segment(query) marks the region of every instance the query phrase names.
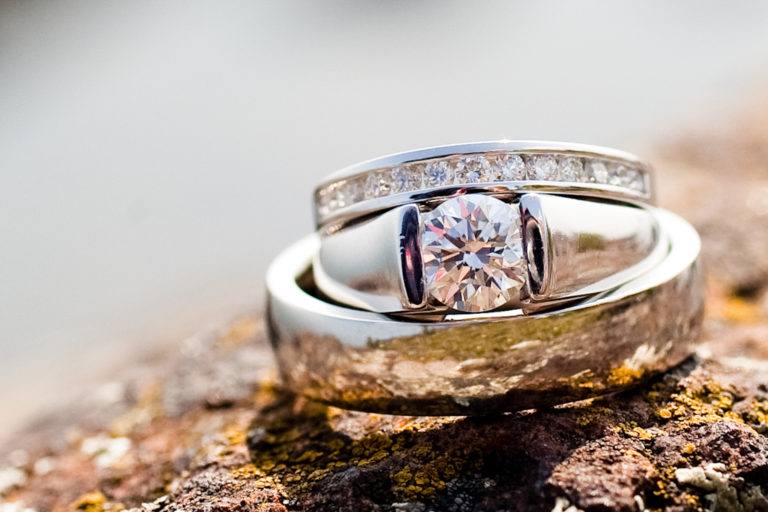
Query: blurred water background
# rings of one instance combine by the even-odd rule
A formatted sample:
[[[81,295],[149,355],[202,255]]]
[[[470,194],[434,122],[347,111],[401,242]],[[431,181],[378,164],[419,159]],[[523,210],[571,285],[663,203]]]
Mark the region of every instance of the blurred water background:
[[[0,4],[0,432],[9,431],[49,404],[62,402],[86,382],[139,352],[174,341],[261,304],[264,268],[279,249],[312,228],[309,200],[313,183],[336,168],[381,154],[428,145],[495,138],[539,138],[613,145],[640,152],[698,122],[710,122],[759,93],[768,68],[768,3],[711,1],[513,2],[405,1],[133,2],[5,1]]]

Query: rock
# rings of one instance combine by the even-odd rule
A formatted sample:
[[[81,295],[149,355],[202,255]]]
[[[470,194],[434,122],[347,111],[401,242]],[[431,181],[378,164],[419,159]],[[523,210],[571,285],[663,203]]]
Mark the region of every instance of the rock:
[[[768,510],[768,257],[768,211],[753,192],[763,186],[768,149],[768,110],[762,109],[740,125],[749,127],[735,136],[698,135],[676,146],[657,165],[662,171],[662,200],[695,221],[704,235],[705,258],[713,272],[703,353],[637,389],[608,397],[547,410],[483,418],[399,417],[345,411],[289,396],[279,390],[263,326],[257,314],[244,316],[225,329],[188,340],[176,351],[127,364],[125,374],[61,410],[51,412],[11,438],[0,454],[0,511],[256,511],[509,511]]]

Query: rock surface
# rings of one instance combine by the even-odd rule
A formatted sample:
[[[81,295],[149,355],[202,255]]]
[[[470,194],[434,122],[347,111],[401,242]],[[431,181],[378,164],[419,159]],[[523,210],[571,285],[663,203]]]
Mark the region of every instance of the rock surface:
[[[293,398],[279,391],[259,315],[243,316],[224,329],[186,341],[175,351],[131,364],[122,376],[29,426],[0,451],[0,512],[77,510],[92,512],[112,510],[157,511],[426,511],[583,510],[768,510],[768,256],[768,109],[761,109],[718,133],[694,136],[666,150],[658,161],[662,203],[692,219],[705,237],[705,262],[714,269],[703,353],[641,388],[610,397],[549,410],[485,418],[411,418],[350,412]]]

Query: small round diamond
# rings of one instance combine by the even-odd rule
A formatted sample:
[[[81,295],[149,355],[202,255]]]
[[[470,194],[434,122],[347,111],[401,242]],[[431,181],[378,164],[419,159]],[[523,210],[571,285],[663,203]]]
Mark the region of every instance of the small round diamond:
[[[525,169],[525,164],[523,158],[517,154],[501,154],[496,156],[493,162],[493,168],[496,180],[503,181],[516,181],[524,179]]]
[[[599,160],[588,160],[586,166],[586,174],[589,182],[605,184],[608,180],[609,176],[608,169],[605,163]]]
[[[609,164],[608,171],[608,179],[607,183],[610,185],[620,187],[625,186],[625,181],[627,169],[624,165],[613,163]]]
[[[492,176],[490,163],[483,155],[471,155],[460,158],[456,167],[456,182],[460,184],[486,182],[491,180]]]
[[[559,179],[564,181],[573,182],[580,181],[584,171],[583,163],[579,157],[562,157],[558,163],[558,171]]]
[[[424,184],[429,187],[437,187],[452,184],[454,180],[454,171],[447,160],[438,160],[427,163],[424,172]]]
[[[332,210],[331,199],[331,194],[328,186],[318,191],[316,198],[318,213],[322,216],[329,214]]]
[[[471,194],[448,199],[423,217],[422,252],[428,292],[438,302],[458,311],[477,312],[493,310],[505,304],[519,292],[525,280],[525,271],[519,213],[517,209],[493,197],[483,195]]]
[[[541,181],[551,180],[556,178],[557,164],[556,158],[552,155],[533,155],[530,159],[529,178],[533,180],[543,180]]]
[[[336,183],[327,189],[326,193],[327,197],[327,203],[330,210],[336,210],[344,207],[348,205],[349,199],[346,193],[345,183]]]
[[[420,169],[414,166],[399,166],[392,169],[391,180],[391,184],[392,193],[397,193],[411,191],[419,189],[422,185]]]
[[[350,179],[342,183],[336,190],[336,201],[339,208],[349,206],[363,199],[364,193],[364,178],[359,177]]]
[[[365,198],[375,198],[385,196],[389,194],[392,188],[392,185],[389,174],[385,171],[380,171],[372,173],[368,176],[365,182],[364,189]]]
[[[628,168],[625,177],[625,186],[637,192],[645,193],[646,191],[645,178],[643,173],[638,169],[632,168]]]

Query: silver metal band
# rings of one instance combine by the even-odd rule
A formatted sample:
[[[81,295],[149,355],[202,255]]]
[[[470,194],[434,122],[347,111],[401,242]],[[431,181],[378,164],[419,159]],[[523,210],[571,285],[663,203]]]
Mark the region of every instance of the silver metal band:
[[[534,141],[495,141],[434,147],[390,155],[351,166],[329,177],[315,189],[315,215],[318,226],[330,227],[401,205],[450,196],[458,192],[555,192],[639,202],[651,202],[653,198],[650,166],[631,154],[611,149],[581,144]]]
[[[561,305],[565,302],[608,291],[637,277],[655,266],[666,254],[669,242],[659,228],[655,217],[649,208],[610,202],[571,198],[545,194],[531,193],[516,197],[507,197],[510,213],[497,208],[497,216],[519,218],[522,242],[519,256],[526,270],[519,275],[523,283],[520,293],[513,293],[504,305],[489,309],[521,309],[526,314]],[[424,217],[430,215],[414,204],[404,205],[322,237],[321,246],[314,260],[313,271],[315,283],[324,295],[337,302],[375,312],[404,314],[414,317],[428,315],[434,319],[437,315],[449,313],[450,308],[434,298],[431,289],[429,253],[425,249],[429,233],[425,238]],[[473,283],[450,283],[455,286],[451,293],[459,294],[463,285]]]
[[[682,361],[691,351],[703,317],[702,281],[698,261],[700,241],[694,229],[679,216],[653,207],[649,210],[668,239],[668,252],[653,268],[613,289],[560,309],[525,316],[513,310],[472,315],[448,315],[441,321],[413,321],[337,305],[321,298],[313,282],[311,264],[320,244],[319,235],[308,236],[276,258],[267,275],[269,330],[285,385],[304,396],[349,408],[390,413],[417,414],[485,414],[558,404],[620,390]]]

